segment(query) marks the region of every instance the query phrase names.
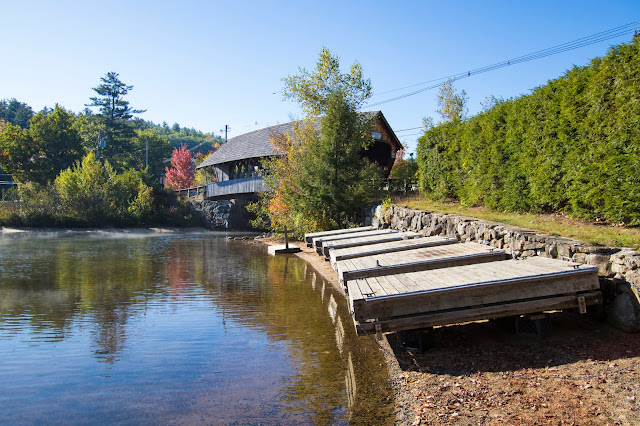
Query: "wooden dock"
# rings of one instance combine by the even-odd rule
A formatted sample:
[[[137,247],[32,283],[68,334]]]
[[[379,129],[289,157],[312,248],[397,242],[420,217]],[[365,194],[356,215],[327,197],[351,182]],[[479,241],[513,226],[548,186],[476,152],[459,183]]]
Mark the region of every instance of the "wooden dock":
[[[579,308],[581,312],[586,310],[587,305],[601,303],[602,299],[596,268],[563,261],[538,257],[519,260],[509,260],[447,268],[428,271],[358,279],[347,282],[347,298],[359,333],[409,330],[456,323],[570,308]]]
[[[422,237],[421,233],[411,232],[393,232],[393,233],[373,235],[344,239],[339,239],[324,241],[322,242],[320,254],[324,255],[326,260],[330,260],[330,251],[336,249],[354,247],[359,247],[381,243],[414,239]]]
[[[458,266],[504,260],[506,256],[504,250],[498,249],[480,244],[471,242],[469,243],[453,244],[415,249],[406,251],[376,254],[368,256],[337,261],[336,268],[340,281],[344,285],[349,281],[361,278],[379,277],[383,276]]]
[[[422,237],[416,233],[401,233],[396,231],[364,229],[357,231],[312,236],[311,241],[317,252],[331,260],[343,285],[358,333],[376,333],[417,329],[481,320],[575,308],[584,313],[588,305],[602,303],[597,268],[543,257],[533,257],[520,260],[505,260],[505,251],[474,243],[458,243],[453,239],[442,237]]]
[[[307,233],[304,238],[306,243],[308,247],[312,247],[312,242],[313,238],[328,236],[343,234],[358,232],[369,231],[377,229],[372,226],[366,226],[364,227],[341,229],[312,233]]]
[[[338,240],[344,240],[356,238],[360,238],[374,236],[396,233],[397,235],[398,231],[387,229],[374,229],[374,230],[351,232],[350,233],[334,234],[326,236],[318,236],[312,238],[312,245],[319,254],[323,254],[322,248],[324,243],[326,242]]]
[[[332,265],[336,270],[336,263],[341,260],[352,259],[386,253],[399,252],[416,249],[458,243],[458,239],[438,236],[430,236],[405,240],[401,240],[383,243],[377,243],[372,245],[360,246],[330,250],[330,260]]]

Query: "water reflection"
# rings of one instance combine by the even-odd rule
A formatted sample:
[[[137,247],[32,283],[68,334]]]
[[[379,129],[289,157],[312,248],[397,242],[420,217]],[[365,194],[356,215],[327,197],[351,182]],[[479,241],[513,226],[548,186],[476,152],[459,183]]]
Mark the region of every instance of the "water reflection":
[[[263,422],[274,423],[302,422],[319,424],[363,421],[381,423],[391,419],[384,363],[373,343],[354,334],[343,298],[304,261],[290,256],[268,257],[265,247],[206,235],[95,239],[86,238],[0,239],[0,358],[0,374],[14,384],[0,388],[0,422],[72,421],[86,424],[99,415],[108,421],[193,423]]]

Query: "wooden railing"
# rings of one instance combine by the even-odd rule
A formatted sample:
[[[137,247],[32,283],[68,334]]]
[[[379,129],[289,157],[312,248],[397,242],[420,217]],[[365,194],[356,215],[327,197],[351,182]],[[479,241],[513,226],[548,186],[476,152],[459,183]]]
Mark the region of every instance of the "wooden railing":
[[[251,194],[268,191],[268,188],[262,177],[248,177],[246,178],[234,179],[226,181],[211,183],[207,184],[205,198],[214,198],[239,194]]]
[[[214,198],[227,197],[244,194],[251,194],[268,191],[268,188],[262,177],[247,177],[249,178],[232,179],[227,181],[211,183],[204,185],[176,190],[177,195],[188,197],[194,197],[201,195],[209,199]]]
[[[419,191],[418,180],[416,179],[393,179],[389,178],[381,181],[381,186],[384,191],[395,193],[411,193]]]
[[[247,177],[249,178],[232,179],[227,181],[211,183],[206,185],[176,190],[179,195],[189,197],[194,197],[201,195],[208,199],[214,198],[227,197],[244,194],[255,194],[269,190],[262,177]],[[394,193],[414,193],[418,192],[418,181],[415,179],[411,180],[407,179],[385,179],[380,182],[382,190]]]
[[[203,186],[197,186],[195,187],[187,188],[175,190],[175,191],[179,196],[190,197],[195,197],[199,195],[200,194],[204,194],[207,187]]]

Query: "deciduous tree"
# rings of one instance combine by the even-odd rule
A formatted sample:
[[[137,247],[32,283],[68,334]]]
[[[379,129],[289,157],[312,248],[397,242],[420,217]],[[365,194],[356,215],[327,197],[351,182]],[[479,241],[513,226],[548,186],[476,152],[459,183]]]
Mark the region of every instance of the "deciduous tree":
[[[323,47],[315,69],[310,72],[301,68],[299,74],[283,78],[285,98],[297,101],[306,114],[305,119],[296,124],[292,135],[285,136],[281,135],[273,138],[282,155],[266,163],[270,176],[268,182],[273,191],[265,195],[262,201],[274,229],[286,225],[301,234],[306,230],[345,226],[358,220],[363,208],[374,200],[378,187],[376,168],[361,154],[373,141],[371,135],[373,115],[358,113],[359,109],[371,94],[371,82],[364,78],[359,64],[353,64],[348,73],[341,73],[339,58]]]
[[[166,167],[165,180],[165,186],[176,189],[188,188],[193,186],[194,180],[193,159],[189,150],[183,145],[178,149],[174,149],[171,160],[171,167]]]
[[[25,129],[6,123],[0,134],[0,165],[7,171],[13,174],[15,179],[22,182],[31,181],[43,184],[52,182],[61,171],[71,166],[83,156],[84,152],[81,138],[74,126],[75,118],[74,114],[57,105],[48,115],[41,111],[31,119],[29,129]]]

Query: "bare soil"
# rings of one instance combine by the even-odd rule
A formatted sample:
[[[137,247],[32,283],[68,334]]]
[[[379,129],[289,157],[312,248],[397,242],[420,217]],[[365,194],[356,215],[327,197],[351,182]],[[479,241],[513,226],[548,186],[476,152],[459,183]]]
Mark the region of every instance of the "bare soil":
[[[389,332],[379,343],[387,362],[395,395],[395,422],[399,425],[441,424],[482,425],[514,424],[545,425],[640,425],[640,334],[630,334],[614,329],[596,315],[583,315],[573,312],[550,313],[551,331],[542,337],[516,335],[514,318],[436,328],[431,333],[432,344],[424,353],[402,344],[411,337]],[[298,256],[306,260],[339,289],[337,277],[331,266],[302,243],[297,243],[303,250]],[[268,239],[263,241],[272,245],[279,240]]]
[[[640,425],[640,334],[625,334],[599,321],[574,313],[551,313],[552,331],[544,338],[516,336],[513,319],[444,327],[433,330],[433,346],[423,353],[403,347],[400,335],[393,333],[386,335],[391,349],[387,355],[396,394],[396,424],[523,424]]]

